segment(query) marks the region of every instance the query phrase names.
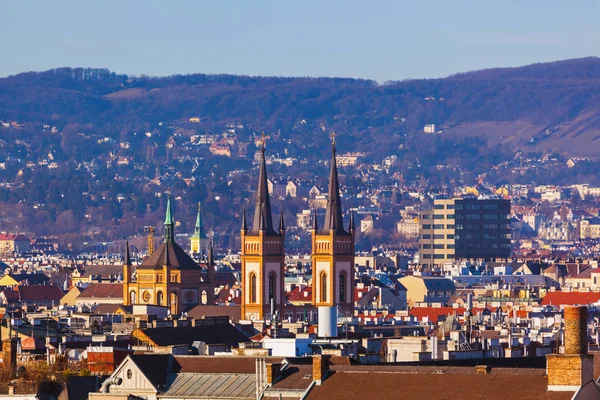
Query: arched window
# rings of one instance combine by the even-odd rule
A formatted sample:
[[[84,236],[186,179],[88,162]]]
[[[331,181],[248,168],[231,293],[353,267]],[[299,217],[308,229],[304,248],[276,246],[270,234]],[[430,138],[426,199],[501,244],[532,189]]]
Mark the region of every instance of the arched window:
[[[136,304],[136,300],[137,300],[136,296],[136,292],[135,291],[131,291],[130,294],[130,303],[131,305]]]
[[[346,299],[346,273],[342,272],[339,276],[339,302],[344,304],[347,300]]]
[[[257,295],[256,274],[251,272],[249,282],[250,288],[249,286],[250,298],[250,303],[256,303],[257,301]]]
[[[273,272],[269,274],[268,285],[268,295],[269,305],[272,299],[274,304],[276,303],[276,274]]]
[[[320,279],[321,283],[320,291],[321,295],[321,302],[327,302],[327,279],[327,275],[324,271],[323,273],[322,271]]]
[[[163,305],[163,294],[160,290],[158,293],[157,291],[157,305]]]
[[[207,304],[208,302],[208,298],[207,291],[205,290],[203,290],[201,294],[201,298],[202,304]]]

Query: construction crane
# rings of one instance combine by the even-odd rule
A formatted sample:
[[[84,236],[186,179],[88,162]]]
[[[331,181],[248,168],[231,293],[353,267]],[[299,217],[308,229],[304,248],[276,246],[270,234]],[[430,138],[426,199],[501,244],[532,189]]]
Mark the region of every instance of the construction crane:
[[[148,256],[151,255],[154,251],[154,236],[155,228],[152,226],[144,226],[144,231],[147,235],[148,244],[147,246],[148,252]]]

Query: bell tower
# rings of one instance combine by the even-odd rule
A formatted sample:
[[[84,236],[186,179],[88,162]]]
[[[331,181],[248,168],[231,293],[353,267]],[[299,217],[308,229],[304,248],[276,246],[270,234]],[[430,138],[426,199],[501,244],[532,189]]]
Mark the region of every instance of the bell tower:
[[[323,227],[319,229],[316,212],[313,217],[312,236],[312,269],[313,303],[315,307],[339,305],[341,311],[351,312],[353,305],[352,301],[353,291],[354,253],[355,231],[353,214],[350,215],[350,222],[348,230],[344,229],[336,159],[335,137],[332,133],[332,153],[328,195],[325,218]]]
[[[202,204],[198,203],[198,212],[194,230],[194,234],[190,237],[190,254],[193,256],[198,256],[196,258],[201,260],[208,257],[209,241],[204,229],[201,216],[201,205]]]
[[[264,135],[263,136],[260,161],[258,186],[256,194],[256,203],[251,231],[247,226],[245,209],[242,215],[241,238],[242,295],[241,310],[241,319],[252,320],[263,320],[271,317],[271,302],[282,316],[285,299],[284,284],[285,254],[284,250],[285,228],[283,221],[283,214],[281,214],[278,232],[274,230],[267,181]]]

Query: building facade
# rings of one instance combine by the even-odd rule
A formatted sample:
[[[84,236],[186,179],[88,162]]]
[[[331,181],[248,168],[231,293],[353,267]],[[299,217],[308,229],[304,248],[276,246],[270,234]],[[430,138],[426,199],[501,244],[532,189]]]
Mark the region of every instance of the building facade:
[[[509,258],[511,253],[510,206],[510,200],[468,197],[462,198],[435,200],[433,209],[420,213],[419,246],[421,264],[425,266],[441,265],[456,258],[480,259]]]
[[[167,210],[164,225],[164,242],[147,258],[138,266],[134,273],[129,252],[129,247],[127,243],[125,262],[123,268],[123,305],[143,304],[169,307],[171,314],[176,315],[198,304],[213,304],[214,265],[211,248],[204,268],[197,263],[175,242],[174,228],[175,224],[172,216],[170,195],[167,201]]]

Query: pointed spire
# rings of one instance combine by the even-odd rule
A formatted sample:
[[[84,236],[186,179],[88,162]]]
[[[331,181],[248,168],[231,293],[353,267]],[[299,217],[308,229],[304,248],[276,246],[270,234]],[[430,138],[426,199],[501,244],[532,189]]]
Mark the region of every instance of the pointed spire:
[[[207,264],[209,268],[214,267],[214,261],[213,246],[213,242],[212,237],[209,242],[209,246],[207,258]]]
[[[243,231],[245,233],[247,232],[248,228],[247,229],[246,214],[246,210],[244,207],[242,214],[241,231]]]
[[[130,266],[132,265],[130,254],[130,252],[129,243],[127,239],[126,244],[126,248],[125,261],[125,265]]]
[[[277,235],[273,228],[272,217],[268,187],[265,156],[265,149],[264,132],[262,138],[262,145],[260,150],[261,154],[260,162],[258,186],[256,196],[256,205],[251,233],[256,235],[260,231],[264,232],[265,235]]]
[[[344,229],[340,194],[336,160],[335,134],[332,132],[332,155],[329,182],[328,198],[324,226],[320,233],[323,234],[328,234],[332,232],[342,235],[349,234]]]
[[[282,234],[284,233],[286,229],[285,227],[284,220],[284,215],[282,210],[280,213],[279,229],[279,233]]]
[[[171,202],[171,196],[170,191],[168,194],[166,215],[164,225],[164,239],[165,243],[174,241],[174,222],[172,217]]]
[[[317,211],[317,210],[315,209],[317,208],[313,209],[313,217],[312,226],[312,230],[316,232],[318,231]]]
[[[201,204],[199,201],[198,206],[198,210],[194,231],[194,235],[193,233],[192,238],[197,239],[205,239],[207,238],[202,221],[201,214]]]
[[[349,233],[354,234],[355,232],[355,224],[354,217],[354,213],[351,209],[350,214],[349,232]]]

